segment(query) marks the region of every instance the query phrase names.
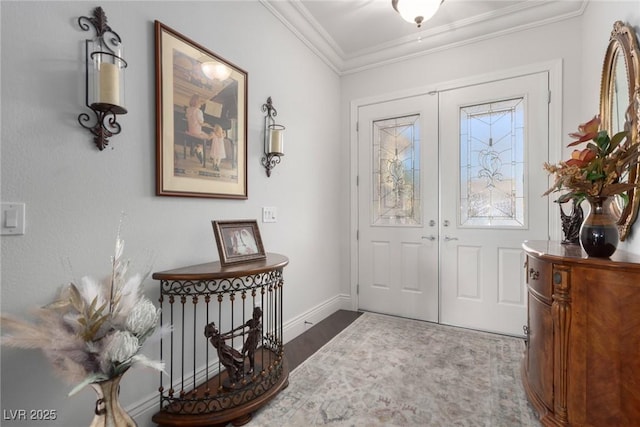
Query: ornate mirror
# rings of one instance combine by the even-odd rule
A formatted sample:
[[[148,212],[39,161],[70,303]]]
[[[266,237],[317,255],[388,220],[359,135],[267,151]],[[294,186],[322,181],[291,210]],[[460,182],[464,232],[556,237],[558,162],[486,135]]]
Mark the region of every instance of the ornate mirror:
[[[610,136],[624,129],[628,121],[631,140],[636,141],[640,133],[640,52],[636,35],[634,29],[620,21],[615,21],[604,60],[600,96],[600,106],[601,128],[608,130]],[[627,237],[637,216],[640,203],[640,189],[636,188],[627,192],[628,200],[619,197],[614,205],[615,214],[618,218],[618,224],[621,241]],[[623,179],[640,184],[640,165],[634,165]]]

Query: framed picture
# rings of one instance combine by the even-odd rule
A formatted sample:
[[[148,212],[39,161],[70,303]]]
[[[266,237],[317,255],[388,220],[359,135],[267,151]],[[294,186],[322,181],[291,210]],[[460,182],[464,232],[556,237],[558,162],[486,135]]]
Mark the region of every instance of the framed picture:
[[[156,66],[156,140],[157,146],[156,165],[157,175],[156,190],[158,196],[174,196],[247,199],[247,73],[198,44],[155,20]]]
[[[256,220],[231,220],[227,221],[212,221],[215,236],[219,254],[221,265],[225,266],[231,264],[263,259],[267,258],[266,257],[257,222]]]

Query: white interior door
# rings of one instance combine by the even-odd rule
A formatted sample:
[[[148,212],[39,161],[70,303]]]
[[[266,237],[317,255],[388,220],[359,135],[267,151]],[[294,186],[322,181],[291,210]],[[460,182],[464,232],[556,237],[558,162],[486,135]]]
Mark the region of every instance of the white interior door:
[[[541,197],[549,181],[541,165],[548,159],[548,76],[546,72],[440,92],[441,208],[441,267],[440,278],[442,323],[509,334],[522,335],[522,326],[526,324],[526,294],[524,278],[522,242],[528,239],[548,239],[548,199]]]
[[[423,95],[358,107],[358,113],[358,227],[359,309],[430,321],[438,321],[438,161],[437,96]]]

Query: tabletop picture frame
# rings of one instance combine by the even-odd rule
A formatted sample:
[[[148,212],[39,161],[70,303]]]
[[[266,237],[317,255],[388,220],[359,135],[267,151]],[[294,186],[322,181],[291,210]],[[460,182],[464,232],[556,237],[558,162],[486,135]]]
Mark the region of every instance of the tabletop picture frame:
[[[266,259],[266,255],[258,226],[257,220],[213,220],[212,224],[219,254],[220,263],[224,266],[233,264]]]
[[[199,44],[158,21],[155,21],[156,111],[156,195],[164,196],[247,199],[247,103],[248,73]]]

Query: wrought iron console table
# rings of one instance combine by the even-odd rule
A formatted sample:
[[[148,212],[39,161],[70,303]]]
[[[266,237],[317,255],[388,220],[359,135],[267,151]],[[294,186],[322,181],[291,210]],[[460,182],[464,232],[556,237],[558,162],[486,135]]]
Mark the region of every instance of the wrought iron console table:
[[[230,422],[237,427],[250,421],[252,414],[288,385],[288,369],[283,349],[282,303],[283,271],[289,259],[282,255],[269,253],[264,260],[224,266],[217,262],[203,264],[154,273],[152,277],[160,282],[161,324],[171,326],[171,332],[160,343],[160,357],[166,364],[167,375],[160,375],[160,411],[151,419],[160,426],[223,426]]]

